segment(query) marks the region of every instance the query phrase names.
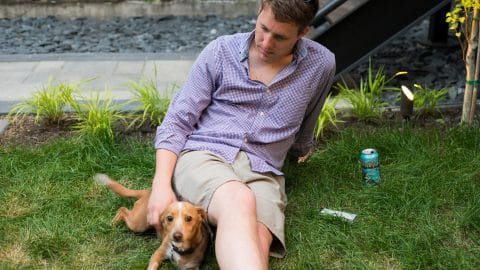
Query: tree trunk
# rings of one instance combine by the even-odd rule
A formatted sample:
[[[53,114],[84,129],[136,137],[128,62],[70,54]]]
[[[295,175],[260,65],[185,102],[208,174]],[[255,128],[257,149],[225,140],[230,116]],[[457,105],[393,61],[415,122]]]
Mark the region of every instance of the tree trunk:
[[[478,84],[478,77],[476,80],[476,53],[478,42],[479,20],[477,19],[479,15],[479,9],[474,9],[474,11],[471,22],[470,34],[468,37],[467,51],[465,59],[466,69],[466,83],[464,95],[464,99],[461,122],[468,125],[472,124],[474,111],[472,111],[472,99],[474,95],[474,88],[476,88]],[[475,93],[475,99],[474,104],[476,101],[476,90]]]
[[[480,21],[477,20],[478,27],[477,38],[477,47],[476,62],[474,79],[475,83],[473,86],[473,88],[470,107],[470,113],[468,121],[468,124],[472,124],[474,120],[476,108],[477,98],[479,85],[480,75]]]

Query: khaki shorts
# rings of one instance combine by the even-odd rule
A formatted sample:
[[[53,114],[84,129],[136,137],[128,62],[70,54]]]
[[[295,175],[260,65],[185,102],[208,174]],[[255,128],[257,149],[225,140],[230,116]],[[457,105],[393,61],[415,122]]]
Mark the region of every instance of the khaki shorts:
[[[285,191],[285,181],[283,176],[278,176],[271,173],[259,173],[251,171],[250,163],[247,155],[243,152],[239,153],[233,164],[230,164],[220,157],[208,151],[183,151],[177,161],[173,181],[173,187],[180,199],[189,201],[193,203],[201,206],[208,210],[209,205],[212,197],[217,188],[223,184],[230,181],[239,181],[247,185],[256,194],[257,210],[257,217],[258,221],[264,224],[270,230],[274,237],[270,250],[270,255],[276,257],[284,257],[285,253],[284,226],[284,212],[287,202]]]

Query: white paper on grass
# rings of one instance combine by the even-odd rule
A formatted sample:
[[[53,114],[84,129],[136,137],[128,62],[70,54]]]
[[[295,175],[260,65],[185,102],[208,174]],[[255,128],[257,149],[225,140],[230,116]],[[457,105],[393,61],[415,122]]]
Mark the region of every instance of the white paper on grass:
[[[355,219],[357,215],[356,214],[340,211],[330,209],[326,208],[324,208],[319,212],[322,214],[334,216],[343,218],[351,222]]]

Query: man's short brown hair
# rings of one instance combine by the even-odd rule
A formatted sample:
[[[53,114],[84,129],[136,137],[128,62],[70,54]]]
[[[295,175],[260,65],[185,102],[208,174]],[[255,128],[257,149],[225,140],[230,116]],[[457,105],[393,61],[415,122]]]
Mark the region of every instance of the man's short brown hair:
[[[297,25],[299,29],[299,33],[303,31],[303,30],[310,25],[318,10],[319,5],[317,0],[262,0],[261,5],[259,11],[260,12],[266,7],[270,7],[276,21],[287,23],[293,23]]]

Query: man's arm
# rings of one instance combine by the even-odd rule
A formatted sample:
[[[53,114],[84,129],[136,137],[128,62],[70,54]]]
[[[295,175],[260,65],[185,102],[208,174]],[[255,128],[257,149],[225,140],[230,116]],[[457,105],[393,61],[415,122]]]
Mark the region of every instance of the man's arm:
[[[152,186],[152,190],[148,205],[148,211],[147,220],[149,224],[157,228],[161,225],[159,219],[160,215],[169,205],[177,200],[172,188],[171,181],[176,163],[177,159],[177,155],[169,150],[161,149],[157,149],[156,154],[156,166]]]
[[[152,192],[149,200],[147,218],[148,223],[158,228],[160,224],[159,217],[169,204],[177,200],[172,187],[172,179],[177,159],[184,146],[188,136],[192,131],[203,111],[211,101],[211,91],[213,91],[214,81],[215,58],[214,54],[216,46],[216,41],[212,41],[201,53],[192,67],[186,82],[179,93],[175,96],[161,125],[157,130],[155,139],[156,155],[156,164],[155,173],[152,184]]]
[[[332,58],[329,63],[325,63],[325,68],[323,74],[323,78],[318,86],[317,95],[313,98],[308,107],[306,114],[299,131],[296,136],[294,145],[292,147],[291,154],[298,157],[297,163],[305,162],[310,156],[313,153],[314,129],[326,98],[328,96],[335,74],[335,61],[332,53]]]

